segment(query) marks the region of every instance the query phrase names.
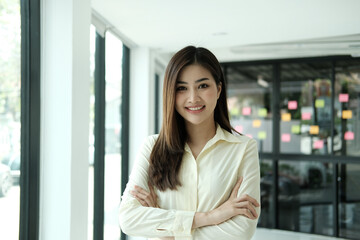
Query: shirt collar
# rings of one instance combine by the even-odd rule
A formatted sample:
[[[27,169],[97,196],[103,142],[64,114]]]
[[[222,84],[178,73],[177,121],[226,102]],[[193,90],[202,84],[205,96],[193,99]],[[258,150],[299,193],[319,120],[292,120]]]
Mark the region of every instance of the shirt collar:
[[[217,122],[216,125],[216,133],[214,137],[207,142],[203,149],[203,150],[208,148],[219,141],[225,141],[231,143],[241,143],[245,141],[245,140],[242,135],[235,135],[229,132],[222,128],[221,127]],[[191,152],[190,148],[186,142],[185,147],[185,151]]]

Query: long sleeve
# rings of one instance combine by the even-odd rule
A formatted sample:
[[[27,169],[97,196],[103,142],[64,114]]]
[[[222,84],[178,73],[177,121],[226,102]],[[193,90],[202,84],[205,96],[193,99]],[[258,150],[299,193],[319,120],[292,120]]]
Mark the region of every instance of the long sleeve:
[[[191,239],[191,228],[195,212],[190,211],[172,210],[167,210],[158,208],[144,207],[128,192],[132,190],[135,184],[149,191],[148,184],[147,186],[148,179],[149,157],[153,146],[155,142],[155,136],[150,136],[144,143],[138,155],[133,169],[130,176],[129,181],[123,194],[120,206],[119,220],[122,231],[129,235],[145,237],[162,237],[173,236],[177,239]]]
[[[255,231],[257,224],[258,220],[252,220],[246,217],[242,216],[236,216],[219,225],[202,227],[194,232],[194,239],[201,240],[209,239],[246,240],[251,239]],[[238,172],[238,176],[243,176],[244,179],[240,188],[238,192],[238,196],[246,194],[256,199],[260,204],[260,179],[259,162],[258,155],[257,144],[255,140],[250,140],[247,144]],[[260,207],[255,208],[259,217],[260,214]]]

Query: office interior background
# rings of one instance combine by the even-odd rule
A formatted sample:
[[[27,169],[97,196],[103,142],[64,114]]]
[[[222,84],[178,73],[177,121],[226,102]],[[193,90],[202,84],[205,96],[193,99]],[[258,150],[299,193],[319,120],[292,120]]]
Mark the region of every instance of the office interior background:
[[[161,126],[162,82],[165,68],[173,53],[187,45],[203,46],[212,50],[221,62],[227,83],[228,103],[231,122],[235,129],[257,140],[261,167],[261,199],[262,211],[254,239],[264,239],[274,233],[275,239],[327,239],[331,238],[360,239],[360,2],[356,0],[319,0],[225,1],[105,0],[0,0],[0,239],[63,240],[139,239],[122,234],[118,222],[118,209],[121,197],[139,147],[145,137],[158,132]]]

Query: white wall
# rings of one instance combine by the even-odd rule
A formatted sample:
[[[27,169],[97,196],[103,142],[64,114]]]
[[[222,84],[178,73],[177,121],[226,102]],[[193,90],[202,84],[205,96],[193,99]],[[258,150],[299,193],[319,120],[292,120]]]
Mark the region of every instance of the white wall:
[[[88,143],[89,121],[89,32],[90,20],[90,0],[42,0],[41,5],[42,12],[41,17],[41,52],[41,135],[40,218],[40,240],[78,240],[87,239],[88,209]]]

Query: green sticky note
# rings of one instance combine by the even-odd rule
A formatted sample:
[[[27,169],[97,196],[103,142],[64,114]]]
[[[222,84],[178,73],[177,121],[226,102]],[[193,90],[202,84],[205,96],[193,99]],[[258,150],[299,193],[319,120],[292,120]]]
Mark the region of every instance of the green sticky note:
[[[235,108],[237,107],[233,108],[230,110],[230,114],[234,116],[238,116],[239,114],[239,108]]]
[[[266,131],[261,131],[259,132],[258,133],[258,139],[266,139],[266,134],[267,136]]]
[[[322,99],[317,99],[315,102],[315,107],[318,108],[324,108],[325,104],[325,101]]]
[[[300,125],[293,125],[291,129],[291,132],[294,134],[299,134],[300,132]]]
[[[265,108],[260,108],[258,111],[258,116],[262,117],[266,117],[267,115],[267,109]]]

